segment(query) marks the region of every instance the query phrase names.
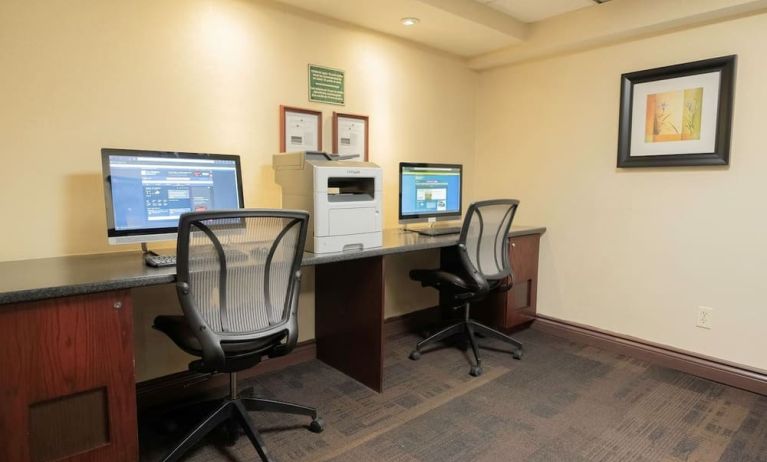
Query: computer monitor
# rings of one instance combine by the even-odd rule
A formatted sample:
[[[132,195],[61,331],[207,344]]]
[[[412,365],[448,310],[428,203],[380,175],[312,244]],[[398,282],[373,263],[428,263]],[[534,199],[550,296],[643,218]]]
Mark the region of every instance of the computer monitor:
[[[412,163],[403,163],[399,164],[399,223],[410,223],[452,219],[459,218],[462,213],[462,164]]]
[[[239,155],[225,155],[133,150],[104,148],[101,152],[109,244],[117,244],[175,239],[180,215],[184,212],[243,208],[243,198]]]

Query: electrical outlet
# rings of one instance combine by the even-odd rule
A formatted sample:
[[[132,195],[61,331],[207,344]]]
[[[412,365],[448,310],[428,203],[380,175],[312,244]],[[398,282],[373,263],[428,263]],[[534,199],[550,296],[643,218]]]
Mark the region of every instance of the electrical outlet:
[[[712,327],[712,318],[713,308],[703,306],[699,306],[698,309],[699,309],[698,313],[696,326],[700,328],[711,329]]]

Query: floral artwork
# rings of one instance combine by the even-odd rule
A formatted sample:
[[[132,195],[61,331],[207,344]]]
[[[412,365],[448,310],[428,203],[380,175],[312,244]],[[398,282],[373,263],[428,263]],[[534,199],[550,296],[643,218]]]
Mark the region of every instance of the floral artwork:
[[[647,112],[645,124],[645,142],[660,142],[694,140],[699,140],[701,136],[701,117],[703,101],[703,87],[647,95]]]

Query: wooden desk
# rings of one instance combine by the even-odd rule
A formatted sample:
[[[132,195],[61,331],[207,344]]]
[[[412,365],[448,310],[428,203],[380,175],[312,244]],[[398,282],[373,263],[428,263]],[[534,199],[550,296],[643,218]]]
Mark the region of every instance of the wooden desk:
[[[175,268],[154,269],[145,266],[140,252],[128,252],[8,262],[0,263],[0,396],[3,411],[0,416],[0,460],[9,462],[58,460],[77,461],[114,460],[134,461],[138,455],[133,352],[133,322],[131,288],[175,282]],[[318,358],[380,393],[383,379],[384,256],[421,250],[453,247],[457,242],[457,235],[429,237],[399,230],[386,230],[383,247],[364,251],[324,254],[304,253],[302,266],[316,266],[316,341]],[[493,318],[504,322],[499,327],[509,327],[520,313],[525,316],[534,315],[537,274],[537,242],[545,228],[515,227],[511,231],[513,268],[518,269],[527,288],[524,296],[513,292],[494,301],[490,306]],[[522,244],[531,251],[515,251]],[[527,305],[520,309],[518,300],[524,300]]]

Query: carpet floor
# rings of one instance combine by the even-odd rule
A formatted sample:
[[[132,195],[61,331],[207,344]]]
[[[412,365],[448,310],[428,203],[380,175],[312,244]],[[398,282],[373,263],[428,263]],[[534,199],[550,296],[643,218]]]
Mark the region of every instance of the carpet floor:
[[[310,419],[269,413],[251,413],[271,455],[278,461],[332,461],[337,462],[392,461],[402,462],[423,461],[700,461],[767,462],[767,398],[621,355],[527,329],[514,336],[525,344],[525,358],[520,361],[513,360],[503,344],[481,338],[484,372],[478,379],[468,375],[467,352],[444,346],[424,354],[418,362],[407,358],[418,337],[408,334],[387,338],[383,394],[377,394],[320,361],[306,362],[242,384],[255,386],[256,395],[317,406],[327,427],[321,435],[306,430]],[[176,431],[158,431],[153,422],[142,422],[140,436],[142,460],[157,461],[202,415],[181,417]],[[218,444],[215,436],[189,453],[188,462],[260,460],[244,435],[232,446]]]

